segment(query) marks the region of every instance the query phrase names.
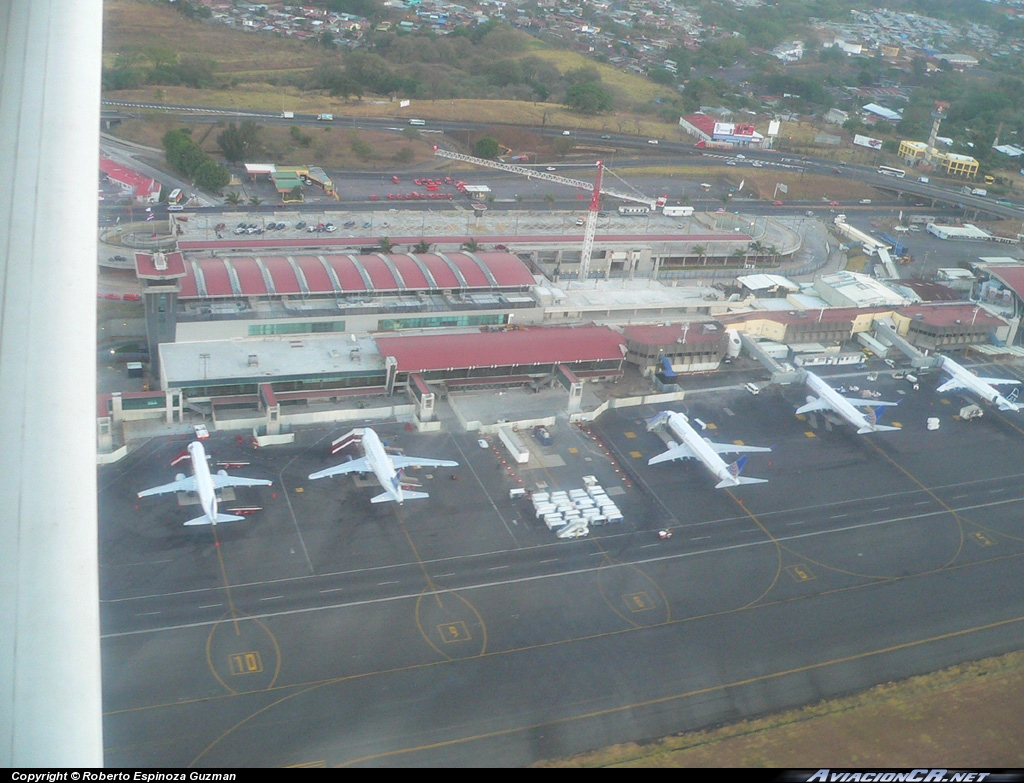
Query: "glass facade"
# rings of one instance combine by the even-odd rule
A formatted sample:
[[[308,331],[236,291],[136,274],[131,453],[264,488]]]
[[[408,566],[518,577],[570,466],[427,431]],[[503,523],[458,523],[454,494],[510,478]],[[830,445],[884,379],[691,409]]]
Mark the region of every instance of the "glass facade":
[[[249,337],[280,335],[341,332],[345,332],[345,320],[339,321],[315,322],[288,322],[253,324],[248,326],[248,333]]]
[[[507,316],[502,313],[487,315],[460,315],[450,314],[441,316],[382,319],[378,320],[378,331],[393,331],[403,329],[412,329],[442,327],[456,327],[494,325],[503,325],[507,323]]]

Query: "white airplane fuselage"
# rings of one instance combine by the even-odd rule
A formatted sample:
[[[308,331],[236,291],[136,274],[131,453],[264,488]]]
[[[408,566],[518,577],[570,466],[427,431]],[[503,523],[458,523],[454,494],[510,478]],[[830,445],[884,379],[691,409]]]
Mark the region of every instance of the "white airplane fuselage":
[[[1013,402],[1003,395],[986,380],[979,377],[950,358],[943,356],[941,368],[950,375],[950,382],[944,386],[957,386],[975,395],[985,402],[993,404],[1001,410],[1012,411],[1020,411],[1021,405]],[[998,379],[1003,383],[1014,383],[1014,379]]]
[[[196,489],[202,509],[212,523],[216,523],[217,517],[217,500],[204,447],[200,442],[194,441],[188,447],[188,451],[192,464],[196,485]]]
[[[385,492],[401,505],[404,501],[402,491],[400,477],[376,432],[370,428],[366,428],[363,433],[362,442],[367,462]]]
[[[700,434],[693,429],[685,415],[677,412],[668,412],[667,421],[669,430],[678,438],[679,442],[691,449],[697,457],[712,474],[721,481],[737,486],[740,482],[737,476],[732,475],[729,471],[728,465],[716,451],[712,449]]]
[[[859,430],[866,428],[874,430],[876,426],[870,422],[865,414],[852,405],[828,383],[813,373],[807,372],[805,382],[809,390],[813,392],[837,414],[847,422]]]

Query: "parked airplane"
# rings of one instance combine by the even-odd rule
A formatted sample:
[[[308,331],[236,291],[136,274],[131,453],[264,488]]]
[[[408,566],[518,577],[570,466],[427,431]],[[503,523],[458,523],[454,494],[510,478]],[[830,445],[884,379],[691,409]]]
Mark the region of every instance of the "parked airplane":
[[[956,391],[962,391],[970,393],[993,405],[997,406],[999,410],[1016,412],[1021,410],[1021,404],[1015,402],[1016,396],[1013,392],[1009,397],[1001,395],[992,384],[1020,384],[1020,380],[983,377],[979,377],[950,358],[941,356],[941,369],[950,374],[950,379],[937,388],[937,392]]]
[[[721,488],[743,484],[766,483],[764,479],[741,477],[740,473],[747,460],[746,455],[728,465],[719,455],[729,453],[752,452],[770,452],[771,448],[716,443],[704,438],[695,431],[684,414],[670,411],[663,411],[647,422],[648,432],[662,424],[666,424],[670,432],[678,439],[678,443],[672,443],[667,451],[650,459],[649,465],[677,459],[698,459],[719,481],[715,488]]]
[[[204,447],[201,442],[195,441],[188,446],[188,456],[191,460],[194,474],[189,478],[180,473],[174,482],[138,492],[138,498],[174,492],[193,492],[199,495],[200,504],[204,512],[203,516],[187,521],[185,525],[201,525],[243,520],[246,517],[220,513],[217,509],[216,489],[231,486],[271,486],[272,482],[268,480],[253,479],[230,476],[223,470],[211,475]]]
[[[834,389],[825,381],[810,371],[805,371],[804,381],[808,388],[818,396],[807,396],[807,404],[797,409],[797,414],[819,411],[826,411],[836,414],[848,423],[857,428],[857,434],[863,434],[881,431],[893,431],[900,428],[878,424],[878,420],[885,407],[898,405],[893,402],[881,402],[874,400],[847,398]],[[857,407],[869,407],[873,409],[867,413],[861,412]]]
[[[388,454],[378,436],[372,428],[364,428],[362,435],[362,443],[365,456],[310,474],[308,478],[312,480],[341,474],[373,472],[383,488],[384,492],[371,498],[372,503],[394,501],[403,504],[405,499],[417,499],[429,497],[428,493],[404,490],[401,485],[403,468],[414,466],[433,467],[453,467],[460,464],[454,461],[401,456]]]

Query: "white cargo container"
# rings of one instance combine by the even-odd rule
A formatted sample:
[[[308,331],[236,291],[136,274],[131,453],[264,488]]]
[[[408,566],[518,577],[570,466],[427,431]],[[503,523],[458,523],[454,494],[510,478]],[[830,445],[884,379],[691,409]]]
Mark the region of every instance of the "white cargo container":
[[[671,206],[667,205],[663,207],[663,213],[665,216],[682,217],[689,217],[693,215],[694,211],[694,207],[690,206]]]
[[[529,460],[529,452],[522,440],[510,427],[501,427],[498,431],[499,438],[506,447],[512,457],[517,464],[526,464]]]

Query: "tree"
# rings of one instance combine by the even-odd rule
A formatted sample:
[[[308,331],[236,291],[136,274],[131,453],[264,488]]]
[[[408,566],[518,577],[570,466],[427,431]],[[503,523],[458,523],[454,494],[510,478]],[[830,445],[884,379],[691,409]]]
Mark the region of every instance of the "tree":
[[[421,238],[416,244],[413,248],[413,252],[419,254],[425,254],[430,252],[431,246],[426,240]]]
[[[388,254],[392,251],[393,247],[392,243],[388,237],[381,237],[379,244],[379,252],[383,254]]]
[[[207,155],[207,159],[201,163],[192,175],[195,183],[199,188],[212,191],[218,191],[230,182],[230,174],[224,166],[218,164]]]
[[[614,109],[614,98],[596,82],[572,85],[567,91],[564,103],[567,107],[588,115],[610,112]]]
[[[475,238],[471,238],[467,241],[462,243],[461,249],[466,251],[470,253],[477,253],[480,249],[480,245]]]
[[[498,142],[494,137],[486,136],[479,139],[474,145],[474,156],[486,159],[493,159],[498,156],[500,147]]]
[[[543,199],[546,205],[548,206],[550,210],[555,202],[555,197],[549,193],[544,195]]]
[[[225,197],[226,202],[231,205],[236,206],[242,203],[245,199],[237,192],[229,192]]]
[[[692,247],[691,250],[697,257],[699,263],[703,257],[704,261],[704,265],[706,266],[706,258],[707,248],[704,244],[699,244]]]
[[[253,196],[248,199],[248,204],[255,207],[260,205],[264,202],[262,199],[256,196]]]
[[[232,123],[216,137],[217,143],[227,160],[233,162],[238,162],[250,157],[259,150],[259,135],[260,127],[250,120],[244,120],[239,127]]]

